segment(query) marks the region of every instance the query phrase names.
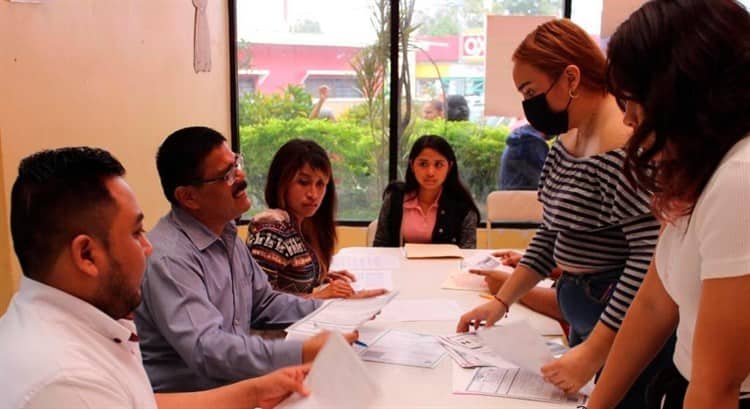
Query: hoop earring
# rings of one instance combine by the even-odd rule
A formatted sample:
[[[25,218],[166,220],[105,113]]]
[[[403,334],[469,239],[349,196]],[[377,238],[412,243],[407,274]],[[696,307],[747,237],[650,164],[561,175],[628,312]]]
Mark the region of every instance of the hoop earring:
[[[579,93],[575,93],[574,95],[572,88],[568,93],[570,98],[572,99],[576,99],[579,95]]]

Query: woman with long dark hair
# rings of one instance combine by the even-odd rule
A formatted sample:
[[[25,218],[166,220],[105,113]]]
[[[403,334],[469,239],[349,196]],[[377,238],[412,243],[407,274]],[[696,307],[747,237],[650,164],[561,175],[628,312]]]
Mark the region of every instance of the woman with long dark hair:
[[[312,140],[292,139],[279,149],[272,160],[269,170],[265,190],[265,198],[268,208],[284,210],[288,215],[288,220],[275,220],[267,218],[256,219],[250,224],[247,244],[253,257],[267,274],[273,289],[303,295],[308,294],[313,298],[357,297],[361,298],[384,294],[384,289],[353,291],[350,281],[356,278],[346,271],[336,272],[329,271],[336,242],[335,216],[337,199],[331,164],[327,154],[321,146]],[[312,291],[325,281],[330,284],[316,292]]]
[[[511,276],[496,293],[495,299],[472,310],[462,316],[457,329],[466,332],[472,322],[477,326],[482,319],[490,326],[508,312],[510,307],[556,267],[563,271],[556,285],[558,305],[563,316],[570,326],[569,341],[572,349],[540,369],[545,379],[569,394],[579,391],[603,366],[615,336],[646,273],[657,241],[659,224],[650,211],[648,194],[633,187],[624,174],[625,146],[632,133],[622,122],[622,114],[615,97],[607,92],[605,57],[597,45],[585,31],[569,20],[559,19],[542,24],[526,37],[513,54],[513,80],[523,99],[523,108],[527,119],[534,128],[548,135],[560,135],[550,150],[540,177],[539,199],[543,206],[543,222]],[[644,406],[645,389],[653,373],[668,363],[672,348],[668,344],[628,393],[620,408],[640,408]]]
[[[373,246],[390,247],[399,247],[403,242],[426,243],[451,243],[463,248],[476,248],[476,231],[479,213],[471,195],[460,179],[454,151],[445,139],[436,135],[424,135],[416,140],[411,149],[404,182],[393,182],[385,190]]]
[[[676,327],[677,341],[672,365],[664,370],[655,381],[649,404],[655,408],[750,408],[750,316],[747,312],[750,284],[750,110],[750,14],[735,0],[654,0],[643,5],[622,24],[610,40],[608,78],[612,92],[625,102],[625,122],[635,130],[627,148],[627,169],[634,179],[654,192],[652,207],[665,226],[660,236],[652,266],[620,330],[590,402],[590,408],[610,408],[616,404],[649,359]]]

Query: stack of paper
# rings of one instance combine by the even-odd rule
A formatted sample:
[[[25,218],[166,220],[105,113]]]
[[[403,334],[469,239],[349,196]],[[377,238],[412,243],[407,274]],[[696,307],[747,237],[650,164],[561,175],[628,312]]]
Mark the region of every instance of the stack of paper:
[[[304,383],[311,392],[307,398],[295,393],[277,407],[285,409],[334,408],[350,408],[354,406],[364,408],[370,407],[379,392],[376,385],[356,353],[339,333],[332,333],[328,340],[317,356]]]
[[[592,382],[582,388],[580,395],[573,397],[568,397],[557,387],[544,381],[541,372],[541,367],[553,359],[550,349],[544,339],[524,320],[504,320],[501,325],[477,331],[476,339],[468,341],[458,342],[468,348],[478,344],[487,347],[510,363],[491,367],[480,367],[469,371],[459,368],[463,362],[456,360],[457,367],[454,371],[454,393],[512,397],[553,402],[581,402],[585,399],[583,395],[589,394],[593,388]]]
[[[384,306],[388,304],[399,292],[392,291],[382,296],[364,299],[335,299],[327,301],[319,308],[295,323],[286,329],[288,339],[305,339],[325,330],[344,332],[350,332],[358,328],[378,314]]]
[[[406,243],[404,246],[404,251],[406,258],[411,259],[434,258],[463,258],[463,254],[461,250],[457,245],[451,244],[428,244]]]
[[[457,364],[463,368],[472,368],[486,366],[495,366],[512,368],[516,366],[504,360],[490,348],[483,344],[477,336],[475,332],[445,336],[440,336],[438,339],[446,350]]]
[[[366,348],[359,352],[363,360],[368,361],[401,365],[431,368],[436,367],[440,360],[445,355],[445,351],[435,336],[394,330],[388,330],[373,342]]]

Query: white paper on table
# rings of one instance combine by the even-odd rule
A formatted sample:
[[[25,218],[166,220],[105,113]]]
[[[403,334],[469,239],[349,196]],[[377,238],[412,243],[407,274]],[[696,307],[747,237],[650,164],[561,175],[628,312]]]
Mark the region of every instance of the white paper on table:
[[[504,359],[493,350],[482,344],[482,342],[477,336],[475,332],[456,334],[438,337],[438,339],[449,354],[458,365],[464,368],[469,368],[483,366],[492,366],[508,368],[516,368],[517,366]]]
[[[383,321],[457,321],[463,312],[456,301],[443,299],[419,299],[417,300],[394,300],[382,309],[381,313],[377,316],[376,320]]]
[[[305,339],[325,330],[330,330],[342,332],[351,332],[370,320],[394,298],[398,295],[398,291],[392,291],[381,296],[363,299],[336,299],[326,301],[322,306],[293,324],[286,329],[288,339]]]
[[[554,359],[542,336],[535,331],[526,320],[517,320],[509,319],[504,321],[499,325],[478,330],[477,333],[483,344],[489,347],[512,363],[529,372],[541,375],[541,367]]]
[[[357,270],[349,269],[348,271],[356,276],[356,280],[351,283],[352,288],[356,291],[359,291],[365,289],[376,289],[383,288],[387,290],[392,290],[393,288],[392,272],[389,270]]]
[[[435,367],[446,352],[435,336],[394,330],[388,330],[380,337],[359,353],[363,360],[368,361],[431,368]]]
[[[320,351],[314,361],[304,384],[312,392],[307,398],[295,393],[277,407],[284,409],[331,408],[351,408],[355,401],[357,407],[368,408],[379,393],[377,385],[370,376],[363,363],[357,354],[348,344],[340,333],[332,333],[326,343]]]
[[[468,272],[473,269],[502,271],[508,273],[512,273],[514,269],[513,267],[503,264],[501,260],[490,255],[480,253],[464,259],[462,263],[462,272]]]
[[[350,270],[393,270],[400,267],[400,258],[397,256],[382,255],[350,254],[334,254],[329,271]]]
[[[464,369],[454,363],[452,371],[452,386],[454,394],[472,394],[505,397],[529,400],[559,403],[568,403],[573,407],[584,402],[585,397],[578,395],[574,397],[568,397],[559,389],[553,385],[545,382],[541,376],[526,371],[520,368],[508,368],[486,367],[471,369]]]

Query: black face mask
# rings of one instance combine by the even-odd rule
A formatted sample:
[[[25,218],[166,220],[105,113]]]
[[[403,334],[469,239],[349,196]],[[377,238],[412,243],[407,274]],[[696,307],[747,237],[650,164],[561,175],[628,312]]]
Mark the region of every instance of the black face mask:
[[[572,100],[570,96],[568,103],[563,111],[557,113],[551,109],[546,98],[547,93],[552,89],[557,81],[557,78],[546,92],[535,96],[522,102],[523,109],[527,120],[534,128],[543,133],[550,136],[557,135],[567,132],[569,128],[568,115],[568,108]]]

